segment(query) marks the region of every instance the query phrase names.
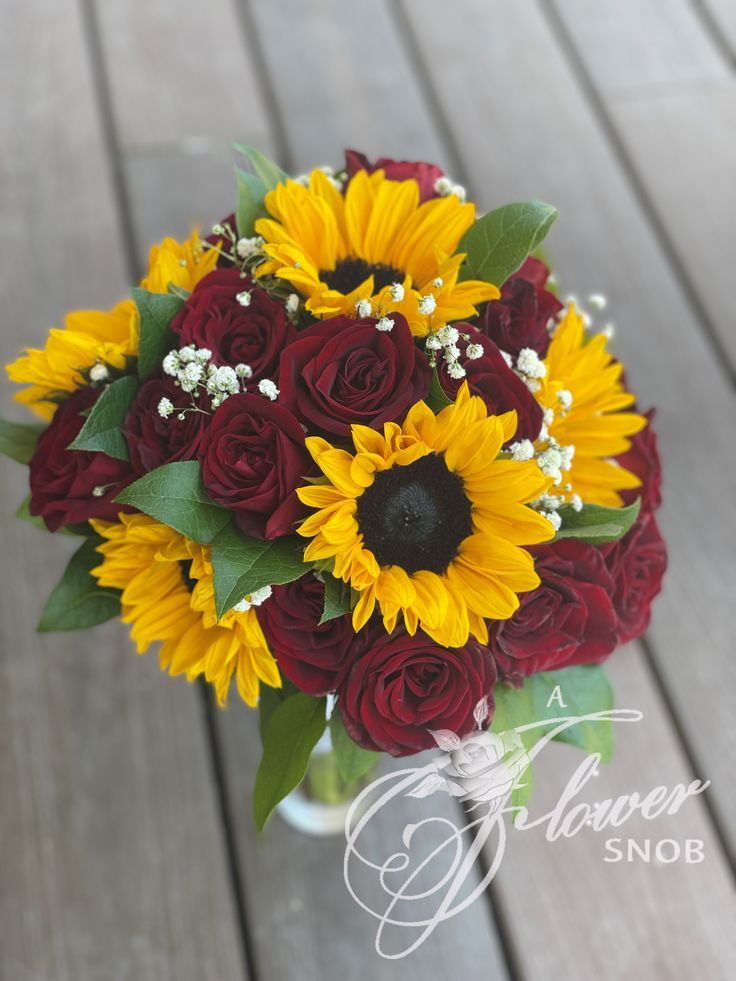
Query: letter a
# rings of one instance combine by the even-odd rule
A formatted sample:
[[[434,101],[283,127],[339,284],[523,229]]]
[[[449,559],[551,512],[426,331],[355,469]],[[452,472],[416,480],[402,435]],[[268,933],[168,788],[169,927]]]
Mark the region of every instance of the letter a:
[[[558,705],[563,708],[567,708],[568,707],[564,701],[561,690],[561,687],[558,683],[555,687],[546,704],[546,707],[550,707],[553,701],[557,701]]]

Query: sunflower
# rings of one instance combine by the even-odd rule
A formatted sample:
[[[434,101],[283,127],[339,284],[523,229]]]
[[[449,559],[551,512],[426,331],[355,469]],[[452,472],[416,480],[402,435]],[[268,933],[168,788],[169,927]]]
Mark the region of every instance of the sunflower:
[[[240,697],[252,707],[257,703],[260,681],[273,687],[281,687],[279,672],[262,632],[254,609],[245,601],[218,621],[215,610],[212,569],[208,549],[185,538],[172,529],[143,514],[120,514],[120,522],[91,521],[95,531],[106,540],[98,547],[103,563],[91,571],[102,586],[122,590],[122,621],[132,624],[131,635],[139,653],[145,652],[153,642],[161,642],[160,665],[173,676],[184,673],[190,682],[201,675],[214,685],[218,701],[224,705],[234,673]]]
[[[583,320],[572,304],[554,334],[545,360],[546,374],[541,380],[537,398],[553,419],[548,426],[549,437],[562,447],[574,447],[570,468],[564,475],[564,482],[553,492],[567,500],[576,495],[585,503],[615,507],[623,505],[619,490],[638,488],[641,482],[638,477],[615,462],[614,458],[630,448],[630,438],[647,424],[646,418],[633,412],[621,411],[635,405],[635,396],[627,391],[622,380],[624,367],[606,349],[606,336],[602,333],[587,339]],[[545,448],[543,439],[537,448]]]
[[[455,402],[435,416],[423,401],[413,405],[403,425],[386,423],[382,434],[365,426],[352,426],[354,455],[315,436],[307,439],[308,450],[329,482],[298,489],[301,502],[320,510],[303,521],[298,533],[312,539],[304,554],[305,561],[334,560],[333,574],[361,593],[352,618],[356,632],[366,623],[378,603],[387,632],[394,630],[400,612],[411,635],[419,627],[447,648],[463,646],[471,633],[482,642],[488,641],[485,620],[510,618],[519,605],[517,593],[532,590],[540,584],[531,555],[522,547],[551,539],[555,533],[549,520],[525,505],[541,496],[551,484],[534,463],[497,458],[503,445],[512,437],[516,427],[516,412],[489,417],[482,399],[472,396],[464,383]]]
[[[128,357],[136,357],[138,350],[138,311],[132,300],[127,298],[108,311],[86,310],[72,312],[65,317],[64,328],[51,328],[44,349],[29,349],[6,369],[11,380],[29,386],[14,395],[16,400],[29,406],[45,420],[53,416],[59,399],[88,383],[89,373],[97,363],[124,371]],[[169,237],[150,250],[148,271],[140,285],[153,292],[166,292],[170,283],[191,291],[199,280],[215,267],[218,255],[217,249],[205,250],[195,232],[187,242],[179,243]]]
[[[457,281],[464,254],[455,252],[464,233],[474,223],[475,208],[452,195],[420,203],[419,186],[415,180],[390,181],[381,169],[370,175],[361,170],[351,179],[343,195],[320,169],[311,172],[308,187],[293,180],[280,184],[265,197],[265,206],[271,217],[258,220],[255,231],[265,240],[263,248],[269,259],[258,267],[257,276],[274,275],[290,283],[307,298],[306,308],[318,318],[355,313],[357,302],[367,300],[379,316],[395,311],[404,315],[416,336],[425,336],[429,329],[476,315],[476,304],[500,296],[497,286],[474,280]]]

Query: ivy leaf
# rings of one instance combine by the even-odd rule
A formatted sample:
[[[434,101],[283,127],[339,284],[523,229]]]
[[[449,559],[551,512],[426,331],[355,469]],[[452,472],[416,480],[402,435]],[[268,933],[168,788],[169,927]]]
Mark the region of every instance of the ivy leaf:
[[[244,536],[233,524],[229,523],[219,531],[212,544],[211,559],[213,567],[216,610],[218,619],[250,593],[267,585],[279,585],[293,581],[305,573],[309,567],[303,561],[304,542],[294,536],[265,541]]]
[[[564,717],[585,715],[608,710],[613,707],[613,693],[605,673],[597,665],[582,665],[551,672],[543,672],[527,677],[522,688],[517,690],[501,683],[494,689],[495,711],[492,726],[493,732],[502,732],[528,723],[549,720],[553,722]],[[604,763],[612,757],[614,744],[612,723],[608,721],[585,721],[567,729],[553,738],[577,747],[588,753],[600,753]],[[520,734],[527,749],[531,748],[548,729],[541,727]],[[558,699],[552,697],[558,684],[565,707],[561,706]]]
[[[248,159],[262,183],[266,193],[289,179],[288,175],[275,163],[269,159],[256,148],[243,144],[235,144],[234,149]]]
[[[129,505],[171,527],[188,538],[201,544],[210,544],[230,519],[229,512],[210,501],[201,480],[200,467],[198,461],[181,461],[164,465],[148,473],[122,491],[116,498],[116,502]]]
[[[443,409],[453,403],[444,391],[441,385],[438,374],[437,368],[435,365],[432,369],[432,375],[428,394],[424,400],[434,414],[437,414]]]
[[[132,375],[127,375],[120,378],[105,389],[91,409],[80,432],[68,448],[72,450],[97,451],[119,460],[129,460],[129,453],[127,443],[121,429],[122,424],[138,389],[138,379]]]
[[[138,373],[140,381],[144,381],[160,367],[164,356],[173,348],[178,346],[175,337],[170,329],[171,322],[181,308],[184,301],[178,296],[168,293],[156,293],[135,287],[130,291],[138,309],[140,321],[140,330],[138,364]]]
[[[263,200],[266,192],[266,187],[261,179],[236,167],[237,192],[236,223],[239,238],[252,237],[255,230],[255,222],[260,218],[266,216]]]
[[[510,275],[517,271],[526,259],[545,238],[558,213],[554,207],[541,201],[530,201],[509,204],[489,212],[478,219],[463,236],[456,251],[467,253],[459,274],[461,280],[474,279],[493,284],[500,288]]]
[[[38,632],[71,631],[88,628],[106,621],[120,614],[120,591],[101,587],[90,571],[101,564],[102,558],[95,548],[103,540],[96,536],[87,538],[71,559],[60,581],[52,592],[45,606],[37,628]]]
[[[380,753],[366,750],[356,744],[346,730],[338,710],[334,709],[329,722],[331,739],[337,767],[341,776],[346,784],[351,784],[367,774],[379,759]]]
[[[324,606],[322,615],[319,621],[319,626],[351,612],[352,591],[345,583],[326,572],[324,578]]]
[[[640,511],[641,501],[638,499],[628,506],[617,508],[610,508],[593,505],[584,505],[580,511],[576,511],[569,505],[563,506],[558,512],[562,523],[553,540],[574,539],[593,544],[604,544],[617,541],[625,535],[633,525]]]
[[[273,710],[266,722],[263,733],[263,754],[256,776],[253,797],[253,813],[256,826],[260,831],[279,802],[299,784],[305,775],[312,751],[325,730],[325,698],[316,699],[301,692],[289,697]]]
[[[47,427],[43,424],[22,424],[0,419],[0,453],[22,464],[28,464],[34,453],[38,439]]]

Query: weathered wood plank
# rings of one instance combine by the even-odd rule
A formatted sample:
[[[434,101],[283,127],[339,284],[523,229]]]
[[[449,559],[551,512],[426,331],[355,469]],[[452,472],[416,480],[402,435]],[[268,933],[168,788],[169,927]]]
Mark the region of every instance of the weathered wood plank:
[[[660,252],[654,236],[601,131],[535,3],[524,0],[511,6],[485,0],[462,0],[448,23],[437,0],[406,4],[458,146],[466,148],[465,164],[482,205],[529,197],[543,197],[560,206],[561,215],[548,244],[566,289],[599,289],[611,298],[611,315],[620,325],[617,348],[626,362],[628,375],[643,404],[659,405],[658,423],[665,471],[662,523],[670,548],[670,565],[663,594],[656,603],[649,636],[661,675],[698,764],[713,781],[712,798],[726,833],[733,839],[732,815],[736,800],[732,777],[736,745],[729,701],[713,694],[733,689],[736,676],[730,625],[732,549],[724,530],[732,526],[730,503],[736,477],[734,462],[721,453],[716,464],[712,448],[732,443],[733,396],[675,276]]]
[[[250,950],[258,971],[265,978],[363,978],[372,973],[369,964],[384,977],[423,978],[435,974],[437,964],[443,964],[443,974],[459,971],[473,978],[486,970],[502,980],[506,974],[488,907],[482,901],[458,922],[463,933],[452,940],[451,929],[435,936],[400,966],[379,960],[372,950],[375,923],[350,898],[342,879],[343,842],[310,840],[275,819],[264,836],[256,836],[251,816],[250,797],[260,750],[255,714],[241,704],[233,692],[233,703],[227,712],[217,713],[216,721],[223,747],[231,825],[236,831],[240,873],[248,917]],[[173,153],[146,152],[147,179],[129,186],[136,239],[143,241],[138,216],[145,215],[147,237],[156,239],[173,228],[186,229],[191,209],[201,203],[165,190],[171,166],[179,166],[184,159]],[[114,105],[121,106],[126,98],[125,46],[118,48],[118,36],[138,30],[132,17],[116,22],[114,31],[105,18],[104,3],[99,9]],[[191,37],[197,28],[199,14],[172,1],[167,5],[180,21],[179,30]],[[310,45],[291,64],[299,66],[301,80],[315,76],[304,57],[317,64],[330,52]],[[169,118],[169,135],[173,146],[180,146],[194,122],[181,110],[175,131]],[[304,124],[288,107],[286,114],[291,146],[304,167],[310,160],[301,146],[291,142],[291,133]],[[282,62],[287,55],[283,50],[284,35],[273,28],[263,41]],[[148,66],[147,85],[165,90],[170,83],[153,62]],[[338,139],[328,152],[314,144],[312,161],[334,157],[338,161],[343,141]],[[126,109],[116,120],[125,154],[131,117]],[[254,133],[240,106],[232,107],[231,130],[244,125]],[[194,76],[176,80],[184,106],[188,87],[199,83]],[[210,220],[232,207],[233,189]],[[138,151],[129,151],[125,171],[127,175]],[[203,185],[207,180],[208,158],[201,159]],[[312,109],[322,118],[326,108],[315,101]],[[257,114],[262,111],[251,98],[247,106]],[[258,142],[268,147],[274,143],[269,134]],[[220,27],[220,45],[227,37],[227,29]],[[159,17],[163,17],[164,0],[158,0]],[[391,825],[400,846],[398,825]],[[386,134],[393,124],[385,119]],[[125,42],[136,49],[135,39]],[[198,132],[208,139],[208,130]]]
[[[736,248],[736,234],[731,217],[736,209],[735,148],[732,136],[736,117],[736,77],[687,0],[674,0],[665,6],[654,2],[618,5],[590,4],[585,0],[555,0],[555,5],[622,144],[651,203],[690,289],[696,294],[732,370],[736,372],[736,317],[733,310],[731,277],[724,272],[723,256],[731,256]],[[643,44],[651,55],[644,57]]]
[[[200,705],[193,690],[160,675],[155,659],[136,660],[123,627],[111,625],[82,635],[35,635],[34,630],[43,601],[60,574],[74,544],[67,538],[53,540],[11,516],[27,489],[25,469],[4,461],[0,474],[3,511],[0,525],[6,568],[0,599],[0,828],[0,976],[16,981],[142,978],[216,980],[245,977],[225,864]],[[23,344],[41,343],[48,326],[68,308],[110,304],[125,290],[125,261],[119,244],[117,218],[93,98],[93,85],[76,5],[11,3],[4,11],[13,28],[0,36],[0,84],[9,97],[0,104],[0,130],[6,149],[0,167],[3,202],[1,283],[5,325],[0,342],[3,363],[12,359]],[[5,416],[10,392],[4,383]]]

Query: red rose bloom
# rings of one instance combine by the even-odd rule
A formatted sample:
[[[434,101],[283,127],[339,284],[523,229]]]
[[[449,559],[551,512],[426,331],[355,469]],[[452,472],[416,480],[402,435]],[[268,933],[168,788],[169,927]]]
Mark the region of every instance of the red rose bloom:
[[[114,520],[119,512],[127,510],[124,506],[114,503],[114,499],[133,478],[129,463],[109,457],[103,453],[67,449],[80,432],[85,421],[83,413],[94,405],[103,390],[87,387],[75,392],[59,406],[49,426],[40,437],[30,464],[30,514],[42,517],[48,529],[53,532],[66,525],[83,523],[92,518]],[[104,489],[100,496],[94,495],[97,488]]]
[[[348,666],[348,651],[354,638],[350,615],[346,614],[320,625],[324,607],[324,585],[310,573],[293,582],[273,588],[271,597],[257,608],[258,619],[271,649],[283,674],[301,690],[312,695],[319,696],[335,690]]]
[[[303,512],[294,491],[311,469],[311,459],[306,449],[303,429],[291,413],[281,406],[262,397],[249,394],[242,394],[229,397],[216,411],[201,441],[199,455],[202,467],[202,478],[211,500],[232,511],[238,525],[244,533],[260,538],[270,539],[292,533],[294,525]]]
[[[283,307],[249,279],[242,279],[237,268],[215,269],[199,282],[172,323],[172,330],[179,337],[181,346],[190,345],[211,350],[213,362],[219,366],[245,364],[252,368],[252,384],[264,378],[276,379],[281,350],[296,336],[296,328],[288,321]],[[241,292],[251,292],[250,304],[244,307],[236,298]]]
[[[515,357],[524,348],[531,348],[543,359],[546,355],[551,340],[547,328],[550,318],[555,317],[563,306],[553,294],[544,288],[550,272],[543,262],[530,257],[524,263],[521,268],[503,284],[500,299],[488,303],[480,323],[484,332],[502,349]]]
[[[367,629],[356,636],[350,658],[356,657],[338,691],[338,708],[347,731],[357,743],[367,749],[387,752],[394,756],[408,755],[436,745],[429,730],[448,729],[461,736],[474,729],[473,709],[483,696],[488,696],[492,717],[493,707],[492,692],[496,679],[496,669],[490,653],[471,639],[463,648],[449,649],[440,646],[420,631],[411,637],[401,629],[389,635],[380,627]]]
[[[413,404],[427,395],[432,372],[425,356],[417,347],[405,318],[393,313],[394,326],[391,331],[379,331],[373,318],[357,320],[342,316],[315,323],[299,334],[298,339],[283,351],[279,379],[281,400],[310,430],[344,436],[349,435],[352,423],[378,428],[384,422],[402,418]]]
[[[606,563],[614,582],[613,603],[618,619],[619,643],[625,643],[638,637],[646,630],[650,619],[652,599],[660,592],[663,576],[667,566],[667,556],[666,547],[653,514],[643,514],[620,541],[602,547]]]
[[[642,486],[620,492],[625,504],[630,504],[640,496],[642,512],[651,512],[661,507],[661,467],[656,434],[653,428],[655,410],[651,409],[645,415],[649,422],[647,426],[631,438],[631,448],[617,458],[620,465],[637,475],[642,480]]]
[[[521,596],[519,608],[510,619],[489,623],[489,643],[503,678],[513,684],[529,674],[581,664],[600,663],[613,652],[617,644],[617,618],[612,602],[614,583],[600,550],[586,543],[564,540],[534,548],[535,568],[542,581],[538,588]]]
[[[543,410],[525,383],[507,364],[501,351],[495,343],[476,331],[470,324],[459,323],[455,325],[460,331],[471,335],[470,343],[460,339],[458,345],[461,351],[460,363],[467,373],[465,378],[457,380],[449,376],[444,365],[438,368],[440,384],[447,395],[454,401],[462,383],[467,381],[471,393],[482,398],[490,414],[498,414],[513,410],[517,411],[518,419],[517,430],[510,442],[526,439],[535,440],[538,436],[543,422]],[[484,354],[479,358],[470,361],[464,354],[469,343],[481,344]]]
[[[167,463],[196,458],[204,430],[212,417],[202,412],[186,411],[184,420],[178,420],[179,410],[191,408],[191,399],[169,378],[156,378],[146,381],[140,388],[129,410],[122,428],[129,447],[131,467],[137,475],[141,475]],[[158,413],[158,405],[162,398],[168,398],[174,406],[174,411],[166,420]],[[198,401],[203,409],[209,408],[205,396]]]
[[[422,202],[438,196],[435,190],[435,184],[438,178],[444,176],[443,171],[437,166],[426,162],[398,161],[383,156],[371,164],[366,155],[357,151],[348,149],[345,153],[345,169],[349,178],[353,177],[359,170],[365,170],[371,173],[379,169],[383,169],[387,179],[397,181],[413,179],[419,183],[420,198]]]

